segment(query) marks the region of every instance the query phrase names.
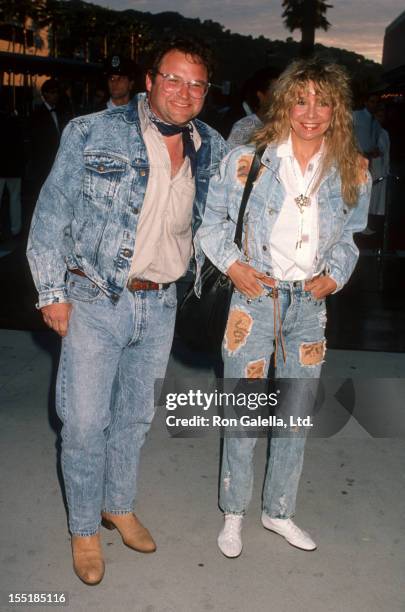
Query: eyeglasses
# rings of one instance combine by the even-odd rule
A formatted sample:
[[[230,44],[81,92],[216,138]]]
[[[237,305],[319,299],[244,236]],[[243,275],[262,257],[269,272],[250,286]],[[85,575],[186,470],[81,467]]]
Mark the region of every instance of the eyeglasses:
[[[205,97],[208,92],[211,83],[197,80],[186,81],[181,77],[171,73],[163,73],[155,69],[151,74],[159,74],[163,80],[163,88],[166,93],[176,93],[182,89],[183,85],[187,85],[190,96],[195,99],[201,99]]]

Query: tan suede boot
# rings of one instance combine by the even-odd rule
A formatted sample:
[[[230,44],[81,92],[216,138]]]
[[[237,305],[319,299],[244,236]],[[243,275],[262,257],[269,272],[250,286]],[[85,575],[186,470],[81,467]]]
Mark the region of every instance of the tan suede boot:
[[[77,575],[85,584],[94,585],[100,583],[104,575],[105,568],[100,539],[100,533],[90,536],[72,536],[71,540],[73,557],[73,564],[74,570]]]
[[[102,512],[102,525],[108,529],[111,530],[116,528],[119,532],[125,545],[139,552],[150,553],[156,551],[156,545],[150,533],[141,523],[133,513],[117,514]]]

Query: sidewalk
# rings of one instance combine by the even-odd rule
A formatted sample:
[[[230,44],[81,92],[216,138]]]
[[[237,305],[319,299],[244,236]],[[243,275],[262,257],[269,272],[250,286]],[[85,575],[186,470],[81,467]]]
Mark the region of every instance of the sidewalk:
[[[7,605],[7,592],[67,592],[70,604],[63,609],[75,612],[94,610],[101,612],[261,612],[268,609],[280,612],[404,612],[405,608],[403,577],[405,558],[403,511],[405,503],[405,447],[403,438],[373,438],[360,427],[350,423],[332,439],[309,439],[297,507],[297,523],[312,534],[320,548],[311,554],[290,547],[282,538],[263,529],[260,524],[260,494],[266,447],[264,439],[258,441],[256,456],[257,470],[253,501],[245,521],[243,554],[238,559],[228,560],[217,550],[216,537],[223,520],[217,506],[219,438],[172,439],[166,431],[163,410],[159,410],[144,449],[137,512],[159,544],[156,555],[140,555],[123,546],[116,532],[101,531],[106,560],[106,576],[98,587],[86,587],[73,575],[65,512],[56,465],[56,422],[50,385],[56,368],[57,346],[53,333],[0,330],[0,470],[1,477],[0,578],[0,612],[54,609],[50,607]],[[357,377],[404,377],[405,354],[329,351],[324,376]],[[169,372],[186,376],[191,367],[171,357]],[[210,362],[196,365],[212,376]]]

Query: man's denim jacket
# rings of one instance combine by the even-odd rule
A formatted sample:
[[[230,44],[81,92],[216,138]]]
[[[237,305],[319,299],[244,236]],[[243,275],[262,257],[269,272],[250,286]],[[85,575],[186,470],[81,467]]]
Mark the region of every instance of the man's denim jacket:
[[[200,272],[205,254],[222,272],[226,272],[230,265],[237,260],[248,262],[258,270],[272,276],[272,261],[269,246],[271,232],[284,202],[285,192],[278,174],[281,158],[276,157],[276,145],[269,145],[264,152],[261,160],[262,168],[252,190],[245,213],[243,230],[242,253],[234,242],[235,229],[244,186],[254,151],[253,146],[242,146],[235,149],[225,157],[221,164],[219,173],[211,180],[204,219],[195,239],[197,268]],[[335,168],[331,168],[321,182],[318,194],[319,228],[318,245],[315,265],[317,270],[321,270],[330,275],[337,283],[337,291],[348,281],[356,264],[359,252],[353,240],[353,234],[362,230],[366,227],[371,185],[371,176],[359,189],[359,197],[357,205],[349,208],[342,200],[340,176]],[[196,294],[200,286],[196,283]]]
[[[64,131],[60,147],[52,170],[41,191],[32,221],[27,253],[34,280],[39,293],[39,308],[51,303],[67,301],[65,281],[67,269],[79,268],[114,301],[118,300],[126,284],[134,249],[136,230],[144,199],[149,173],[149,163],[138,115],[139,95],[128,105],[77,118],[71,121]],[[217,171],[219,163],[227,151],[227,146],[218,132],[196,119],[194,123],[201,138],[201,145],[197,153],[196,178],[196,194],[193,205],[193,236],[202,222],[210,177]]]

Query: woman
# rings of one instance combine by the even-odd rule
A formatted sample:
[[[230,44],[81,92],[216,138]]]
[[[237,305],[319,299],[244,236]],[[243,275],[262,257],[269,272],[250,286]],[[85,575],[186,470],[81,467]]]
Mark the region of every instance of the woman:
[[[359,154],[353,137],[349,81],[342,67],[317,60],[301,60],[291,64],[276,83],[265,126],[255,134],[254,145],[238,147],[223,160],[219,174],[211,182],[204,221],[197,236],[197,257],[201,265],[201,248],[213,263],[231,278],[235,287],[223,344],[224,378],[266,378],[273,351],[276,377],[318,379],[325,353],[326,296],[339,290],[349,280],[358,259],[358,250],[353,241],[353,234],[366,226],[370,187],[367,163]],[[273,434],[263,492],[262,526],[283,536],[291,544],[306,551],[317,548],[312,538],[292,521],[304,454],[305,434],[291,437]],[[242,551],[241,531],[243,518],[251,497],[253,478],[252,459],[256,438],[224,437],[220,491],[220,506],[225,515],[224,526],[218,537],[219,548],[226,557],[237,557]],[[243,251],[239,251],[233,240],[241,197],[254,152],[263,150],[260,173],[254,184],[244,218]]]

